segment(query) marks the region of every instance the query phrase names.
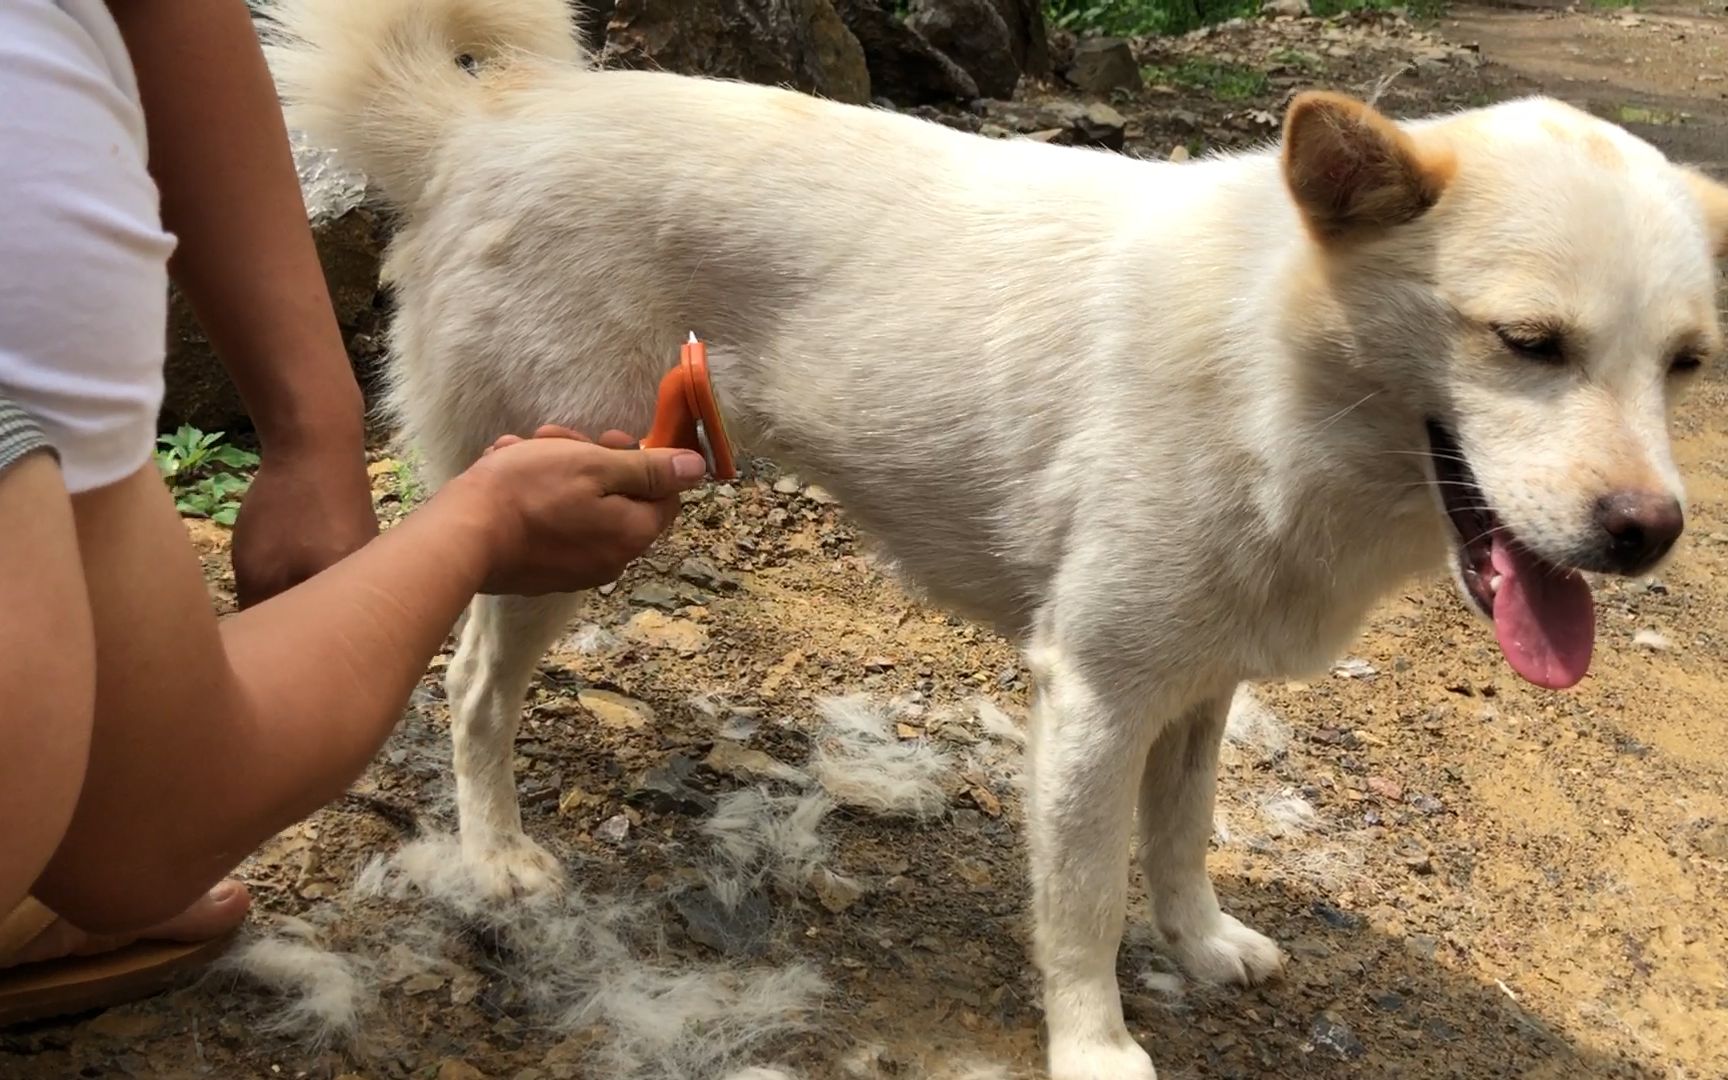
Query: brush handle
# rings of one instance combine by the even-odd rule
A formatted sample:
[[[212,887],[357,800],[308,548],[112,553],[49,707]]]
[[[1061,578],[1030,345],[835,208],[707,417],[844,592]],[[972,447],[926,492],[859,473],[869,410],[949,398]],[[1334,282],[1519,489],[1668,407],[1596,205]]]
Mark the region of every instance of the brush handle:
[[[653,423],[648,435],[639,442],[642,448],[674,448],[700,451],[695,424],[696,418],[691,412],[687,386],[688,374],[684,365],[680,364],[668,372],[661,380]]]

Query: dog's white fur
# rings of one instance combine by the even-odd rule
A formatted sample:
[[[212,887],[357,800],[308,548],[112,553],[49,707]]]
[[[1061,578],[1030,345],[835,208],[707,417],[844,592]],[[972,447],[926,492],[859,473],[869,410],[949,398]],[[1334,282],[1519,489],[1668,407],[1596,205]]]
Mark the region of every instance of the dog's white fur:
[[[708,340],[733,435],[824,484],[934,598],[1023,642],[1037,682],[1027,785],[1037,955],[1055,1080],[1149,1080],[1153,1064],[1125,1028],[1115,976],[1136,802],[1140,857],[1158,930],[1185,968],[1202,979],[1255,982],[1281,966],[1276,945],[1221,910],[1205,870],[1218,744],[1239,682],[1316,671],[1334,658],[1387,589],[1442,562],[1451,534],[1434,495],[1423,419],[1452,423],[1486,494],[1524,543],[1560,562],[1591,542],[1589,508],[1606,490],[1678,492],[1665,415],[1685,378],[1667,374],[1675,348],[1718,349],[1712,254],[1728,246],[1728,193],[1619,129],[1544,99],[1398,125],[1348,98],[1306,95],[1291,106],[1281,155],[1274,149],[1183,164],[971,136],[930,123],[764,87],[656,73],[591,71],[560,0],[280,0],[273,61],[294,121],[374,177],[404,217],[385,268],[401,304],[392,335],[393,411],[439,483],[466,467],[498,434],[550,423],[644,431],[660,377],[690,330]],[[517,715],[536,660],[573,612],[569,599],[477,599],[449,674],[464,855],[503,893],[555,886],[558,864],[523,834],[509,762]],[[1576,353],[1561,367],[1511,357],[1490,324],[1517,319],[1563,319]]]

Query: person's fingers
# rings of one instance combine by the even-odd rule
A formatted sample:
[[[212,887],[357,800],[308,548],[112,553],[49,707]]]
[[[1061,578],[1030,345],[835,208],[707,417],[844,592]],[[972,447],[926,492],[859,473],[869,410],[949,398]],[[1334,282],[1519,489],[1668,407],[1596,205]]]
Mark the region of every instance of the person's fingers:
[[[608,510],[622,545],[630,549],[629,558],[634,559],[674,524],[681,510],[681,502],[676,495],[654,500],[614,495],[607,499]]]
[[[533,434],[535,438],[564,438],[582,442],[594,442],[588,436],[574,429],[560,425],[552,424],[545,424],[538,427]]]
[[[682,509],[682,502],[676,497],[670,497],[651,504],[656,510],[655,537],[667,531],[676,521]]]
[[[706,463],[700,454],[686,450],[654,448],[645,450],[612,452],[606,455],[600,477],[605,492],[647,500],[659,500],[699,486],[706,474]]]
[[[601,446],[611,449],[627,450],[636,448],[640,440],[624,431],[614,429],[607,431],[601,435],[598,441]]]
[[[483,454],[487,454],[525,441],[521,437],[513,434],[507,434],[497,438],[494,442]]]

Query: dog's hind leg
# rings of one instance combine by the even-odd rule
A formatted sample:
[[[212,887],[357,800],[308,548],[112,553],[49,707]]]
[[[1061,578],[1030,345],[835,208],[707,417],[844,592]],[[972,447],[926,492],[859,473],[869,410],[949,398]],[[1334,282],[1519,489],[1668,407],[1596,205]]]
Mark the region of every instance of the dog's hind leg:
[[[460,841],[464,860],[487,893],[499,898],[550,893],[563,884],[562,868],[556,858],[528,837],[523,830],[513,768],[514,740],[526,693],[538,662],[580,604],[580,596],[558,595],[531,598],[482,595],[471,603],[445,683],[451,713]]]
[[[1057,643],[1035,642],[1027,653],[1037,689],[1028,750],[1028,825],[1034,917],[1034,952],[1042,977],[1051,1080],[1157,1080],[1151,1059],[1126,1029],[1115,969],[1124,923],[1135,790],[1155,726],[1148,725],[1143,702],[1118,702],[1091,678],[1086,667]]]
[[[1279,971],[1284,959],[1275,943],[1221,910],[1206,869],[1205,859],[1213,824],[1218,755],[1231,699],[1227,694],[1190,709],[1180,720],[1162,731],[1146,756],[1139,797],[1140,861],[1156,926],[1170,952],[1191,975],[1206,982],[1252,985]]]

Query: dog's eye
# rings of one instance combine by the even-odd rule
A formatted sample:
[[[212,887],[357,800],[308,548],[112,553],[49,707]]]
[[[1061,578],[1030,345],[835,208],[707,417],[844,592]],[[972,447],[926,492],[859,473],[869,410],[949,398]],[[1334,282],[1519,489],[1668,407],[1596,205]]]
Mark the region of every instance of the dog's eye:
[[[1674,357],[1670,364],[1669,370],[1671,374],[1684,374],[1694,372],[1701,368],[1703,361],[1702,356],[1694,352],[1683,352]]]
[[[1523,358],[1550,364],[1564,363],[1563,338],[1557,332],[1538,326],[1512,325],[1495,325],[1494,331],[1506,348]]]
[[[456,57],[456,62],[457,66],[467,73],[472,74],[476,71],[477,66],[477,62],[474,56],[468,53],[462,53]]]

